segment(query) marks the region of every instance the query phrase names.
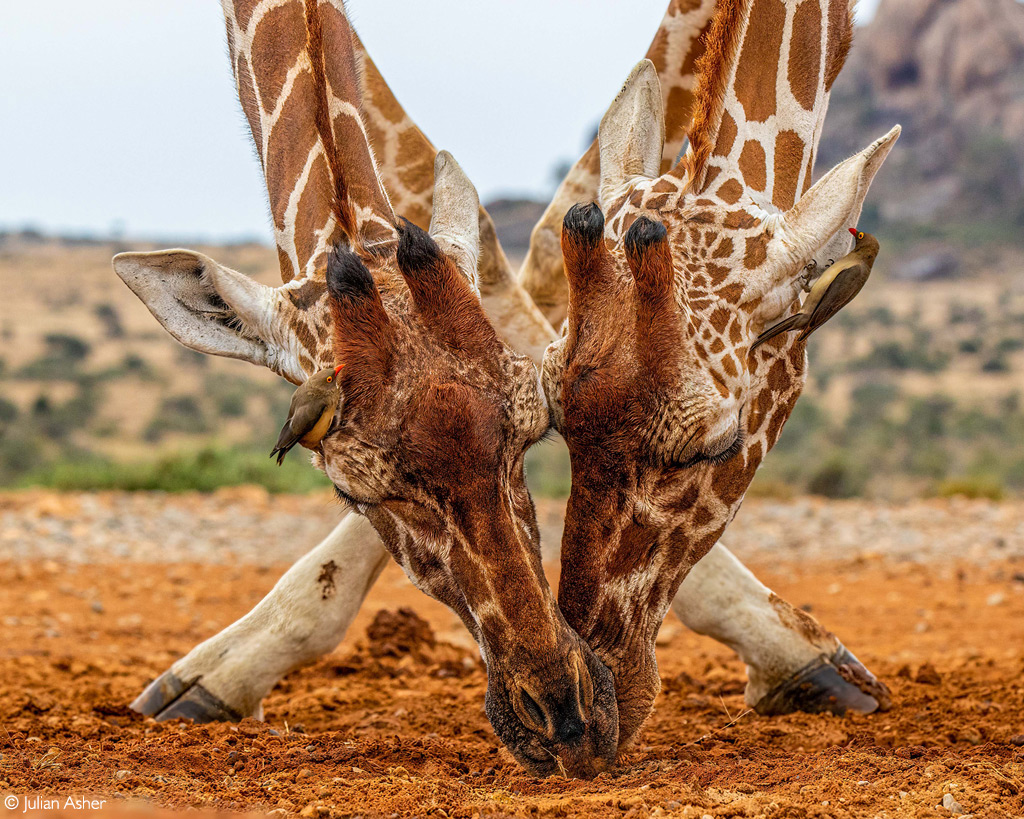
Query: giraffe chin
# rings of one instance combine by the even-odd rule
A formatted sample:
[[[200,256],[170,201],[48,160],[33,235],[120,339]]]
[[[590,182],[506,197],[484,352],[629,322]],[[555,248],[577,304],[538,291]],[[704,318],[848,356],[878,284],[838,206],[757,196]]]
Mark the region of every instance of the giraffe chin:
[[[573,634],[573,645],[567,661],[561,659],[527,670],[521,662],[503,662],[499,657],[490,657],[488,664],[488,686],[485,699],[485,710],[495,733],[517,761],[533,776],[591,779],[613,766],[618,748],[618,715],[612,674],[583,642]]]
[[[637,646],[635,651],[630,651],[620,656],[606,656],[598,649],[598,656],[608,665],[613,675],[616,693],[619,723],[618,752],[627,751],[636,741],[643,726],[653,711],[655,702],[661,687],[661,683],[653,641],[650,646]]]

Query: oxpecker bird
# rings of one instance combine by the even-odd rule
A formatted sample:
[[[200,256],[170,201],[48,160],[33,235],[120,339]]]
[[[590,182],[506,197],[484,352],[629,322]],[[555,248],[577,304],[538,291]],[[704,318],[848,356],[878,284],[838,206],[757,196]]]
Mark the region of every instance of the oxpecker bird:
[[[288,417],[283,426],[271,457],[277,456],[278,465],[282,464],[287,453],[297,444],[311,449],[317,446],[329,430],[341,399],[340,380],[338,376],[343,365],[322,370],[312,375],[295,392],[291,400]]]
[[[751,352],[766,341],[784,332],[795,330],[803,330],[798,340],[802,341],[831,318],[857,295],[867,281],[879,249],[879,243],[873,235],[853,228],[848,228],[855,238],[854,248],[849,254],[829,266],[815,282],[799,311],[762,332],[751,346]]]

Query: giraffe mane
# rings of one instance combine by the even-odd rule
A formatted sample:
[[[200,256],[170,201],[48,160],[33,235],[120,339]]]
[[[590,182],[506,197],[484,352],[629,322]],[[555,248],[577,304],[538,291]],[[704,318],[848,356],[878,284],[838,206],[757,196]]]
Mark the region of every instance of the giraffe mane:
[[[315,126],[324,150],[333,186],[332,210],[341,230],[348,239],[350,245],[355,245],[358,238],[356,218],[349,196],[347,183],[335,142],[329,109],[322,26],[319,11],[319,0],[304,0],[305,18],[307,34],[307,52],[310,62],[312,79],[315,91],[315,101],[313,113]]]
[[[688,133],[689,148],[680,169],[687,179],[687,187],[697,189],[703,184],[708,160],[712,152],[723,115],[729,69],[735,62],[742,39],[742,19],[750,10],[753,0],[720,0],[707,34],[705,51],[697,61],[695,72],[697,76],[693,112]]]

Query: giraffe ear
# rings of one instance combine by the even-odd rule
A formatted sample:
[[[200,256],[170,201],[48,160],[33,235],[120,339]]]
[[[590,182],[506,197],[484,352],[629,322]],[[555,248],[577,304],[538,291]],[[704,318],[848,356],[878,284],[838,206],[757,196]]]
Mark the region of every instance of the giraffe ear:
[[[622,89],[601,120],[598,135],[600,166],[599,201],[603,207],[624,183],[637,175],[655,179],[659,174],[665,135],[663,101],[657,71],[651,61],[644,59],[633,68]]]
[[[803,280],[804,267],[811,258],[816,262],[818,272],[824,271],[828,260],[842,257],[848,252],[850,236],[846,228],[857,223],[864,200],[873,179],[900,134],[899,125],[857,154],[834,167],[805,193],[792,208],[783,214],[771,216],[775,228],[770,230],[765,278],[753,293],[763,299],[757,315],[761,321],[773,320],[790,307],[799,294]]]
[[[783,215],[780,227],[776,232],[769,253],[774,254],[789,254],[794,262],[805,262],[812,257],[818,260],[837,257],[827,255],[849,247],[848,227],[856,222],[872,181],[900,134],[901,128],[897,125],[862,151],[835,166],[807,191],[792,208]]]
[[[478,269],[480,235],[479,230],[479,213],[480,205],[477,190],[450,153],[440,150],[435,159],[434,168],[433,209],[428,232],[442,250],[453,258],[460,270],[467,278],[475,293],[479,296]]]
[[[187,250],[176,249],[142,253],[122,253],[113,258],[114,270],[168,332],[183,345],[200,352],[240,359],[266,367],[295,383],[302,383],[307,376],[299,362],[300,346],[287,318],[298,310],[279,290],[259,283],[244,275],[221,265],[205,255]]]

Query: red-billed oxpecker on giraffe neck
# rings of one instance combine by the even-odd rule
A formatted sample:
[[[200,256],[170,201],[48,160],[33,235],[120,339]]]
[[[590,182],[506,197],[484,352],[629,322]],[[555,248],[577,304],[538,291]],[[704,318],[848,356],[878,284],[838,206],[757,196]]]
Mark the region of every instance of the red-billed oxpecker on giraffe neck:
[[[852,19],[847,0],[719,0],[701,61],[687,155],[677,166],[662,174],[664,121],[657,73],[647,60],[637,66],[602,121],[599,132],[600,176],[598,203],[570,210],[561,233],[568,288],[568,332],[546,352],[544,381],[554,418],[570,449],[573,479],[563,540],[559,603],[566,617],[615,674],[622,743],[629,743],[647,718],[659,687],[653,640],[679,586],[692,567],[714,546],[737,511],[754,471],[776,440],[801,390],[807,368],[803,343],[786,336],[747,355],[759,332],[797,307],[810,259],[842,256],[872,178],[899,134],[898,127],[810,186],[812,164],[829,90],[849,47]],[[887,702],[885,690],[867,675],[855,681],[878,704]]]
[[[265,14],[300,15],[306,37],[298,46],[285,38],[269,53],[295,61],[288,66],[250,56],[246,68],[276,72],[281,96],[271,118],[249,117],[255,135],[269,145],[264,162],[286,277],[289,263],[296,278],[274,291],[189,251],[119,255],[114,268],[169,330],[191,346],[267,364],[290,376],[341,364],[340,407],[313,457],[343,499],[367,518],[414,584],[454,610],[481,645],[488,671],[486,710],[496,733],[521,763],[534,772],[592,776],[613,762],[617,746],[617,714],[611,676],[564,620],[542,570],[537,521],[522,471],[525,451],[548,430],[549,416],[535,365],[500,342],[476,295],[479,204],[475,190],[449,154],[437,154],[430,233],[409,223],[397,224],[365,138],[348,22],[339,2],[282,3]],[[304,184],[286,197],[277,195],[278,174],[298,168]],[[253,37],[240,15],[233,37]],[[303,102],[292,107],[292,94],[301,92]],[[288,151],[307,152],[304,163]],[[247,87],[239,60],[240,88]],[[291,204],[278,211],[279,198]]]

